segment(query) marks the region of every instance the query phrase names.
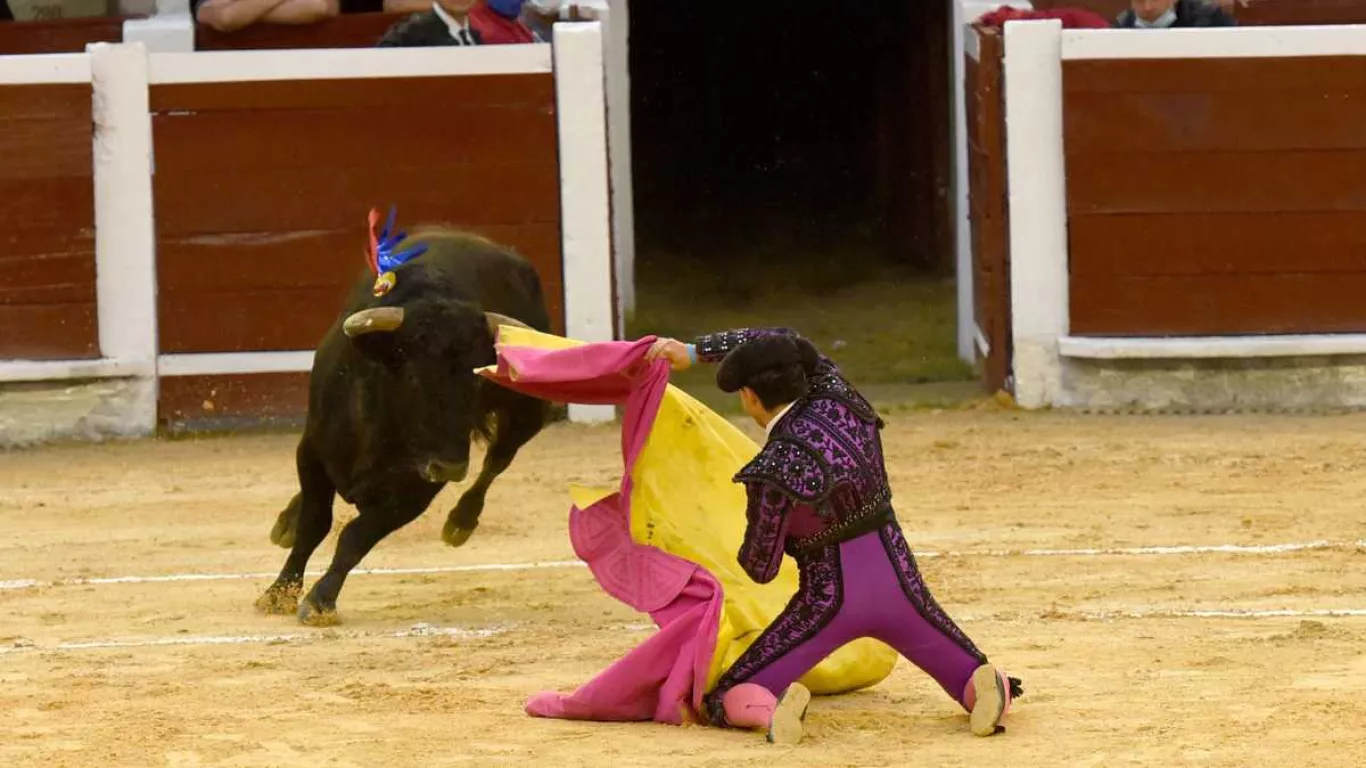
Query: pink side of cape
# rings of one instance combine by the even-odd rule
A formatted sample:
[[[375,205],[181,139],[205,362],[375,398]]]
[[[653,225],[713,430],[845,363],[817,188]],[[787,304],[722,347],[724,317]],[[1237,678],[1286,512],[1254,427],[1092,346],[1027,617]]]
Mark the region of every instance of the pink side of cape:
[[[531,697],[525,708],[529,715],[552,718],[609,721],[651,720],[674,724],[697,720],[718,633],[723,594],[721,584],[701,566],[656,548],[635,543],[630,534],[631,475],[637,458],[644,447],[668,382],[668,363],[645,364],[643,357],[654,338],[631,342],[602,342],[559,351],[500,345],[495,379],[503,386],[552,401],[625,405],[622,427],[623,475],[620,490],[585,509],[570,507],[569,530],[573,546],[605,591],[636,609],[649,614],[660,630],[572,693],[544,692]]]

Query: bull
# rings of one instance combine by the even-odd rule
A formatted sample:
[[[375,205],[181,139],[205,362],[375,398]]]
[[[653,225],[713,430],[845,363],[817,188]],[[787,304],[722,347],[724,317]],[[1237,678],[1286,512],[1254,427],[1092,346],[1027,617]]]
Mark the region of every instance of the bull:
[[[300,490],[279,515],[269,539],[290,552],[278,577],[257,601],[257,608],[271,614],[295,613],[302,623],[320,626],[337,622],[337,597],[348,574],[381,539],[420,516],[446,483],[461,482],[467,476],[472,438],[482,438],[488,446],[479,475],[449,512],[441,536],[451,547],[464,544],[477,527],[489,486],[547,421],[549,404],[481,379],[473,369],[495,363],[496,327],[509,323],[548,332],[549,318],[538,274],[524,258],[481,237],[447,228],[428,228],[408,236],[373,235],[377,216],[371,212],[371,259],[375,274],[361,279],[317,348],[311,373],[306,425],[295,455]],[[342,529],[330,567],[301,600],[303,576],[310,557],[332,528],[334,497],[338,495],[360,513]],[[387,255],[393,269],[381,265]]]

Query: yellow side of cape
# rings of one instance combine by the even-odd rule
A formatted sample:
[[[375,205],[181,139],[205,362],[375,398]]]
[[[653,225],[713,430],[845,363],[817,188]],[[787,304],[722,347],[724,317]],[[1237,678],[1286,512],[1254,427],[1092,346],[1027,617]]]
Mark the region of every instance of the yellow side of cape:
[[[631,501],[631,534],[636,542],[656,547],[705,567],[724,587],[724,603],[716,648],[708,680],[708,689],[779,614],[799,587],[796,563],[785,556],[777,578],[765,585],[753,582],[736,560],[746,528],[746,493],[732,478],[758,451],[758,446],[734,425],[676,387],[669,384],[643,450],[634,468]],[[843,693],[878,683],[890,673],[897,659],[893,649],[869,638],[845,645],[800,680],[815,694]],[[499,340],[506,345],[556,349],[578,346],[579,342],[522,328],[502,326]],[[610,491],[574,488],[575,504],[604,496]]]

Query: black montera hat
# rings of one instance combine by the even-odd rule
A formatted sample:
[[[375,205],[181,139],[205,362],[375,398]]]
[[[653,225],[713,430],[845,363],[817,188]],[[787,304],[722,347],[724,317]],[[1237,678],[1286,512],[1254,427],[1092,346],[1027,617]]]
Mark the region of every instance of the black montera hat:
[[[716,378],[718,388],[725,393],[733,393],[748,385],[757,375],[769,370],[780,370],[802,366],[802,355],[796,340],[785,336],[771,336],[748,341],[727,354],[719,366]]]

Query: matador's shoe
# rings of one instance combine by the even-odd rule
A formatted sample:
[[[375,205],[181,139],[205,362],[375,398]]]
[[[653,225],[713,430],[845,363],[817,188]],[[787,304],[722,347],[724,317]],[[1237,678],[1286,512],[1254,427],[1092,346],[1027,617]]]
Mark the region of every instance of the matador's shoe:
[[[797,744],[802,739],[804,719],[810,700],[810,691],[800,684],[795,682],[779,697],[775,697],[768,689],[752,683],[738,684],[726,692],[721,699],[726,725],[742,728],[766,729],[768,742],[783,745]]]
[[[1013,699],[1024,693],[1019,679],[1008,677],[1000,670],[989,664],[984,664],[975,670],[967,686],[964,697],[965,703],[970,711],[970,727],[975,736],[990,736],[1005,730],[1002,723]]]
[[[776,709],[769,724],[767,739],[770,743],[781,745],[799,744],[804,734],[804,721],[811,697],[809,690],[799,683],[793,682],[778,699]]]

